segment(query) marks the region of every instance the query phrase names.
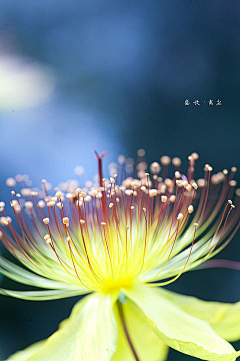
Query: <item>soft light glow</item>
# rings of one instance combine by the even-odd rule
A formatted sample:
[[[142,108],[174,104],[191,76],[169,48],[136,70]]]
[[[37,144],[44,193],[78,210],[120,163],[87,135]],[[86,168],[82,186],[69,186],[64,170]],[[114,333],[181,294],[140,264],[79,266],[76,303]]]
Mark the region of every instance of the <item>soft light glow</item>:
[[[47,101],[53,92],[55,85],[55,79],[49,67],[27,61],[27,60],[18,56],[8,55],[1,55],[0,58],[0,110],[17,110],[31,107],[35,107]]]

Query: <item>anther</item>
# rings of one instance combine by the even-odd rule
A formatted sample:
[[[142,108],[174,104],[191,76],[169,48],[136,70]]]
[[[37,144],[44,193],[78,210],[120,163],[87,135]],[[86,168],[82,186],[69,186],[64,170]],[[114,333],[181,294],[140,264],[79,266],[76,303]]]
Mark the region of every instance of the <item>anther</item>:
[[[75,167],[74,170],[75,175],[80,176],[84,174],[84,168],[80,165],[79,165]]]
[[[230,181],[229,182],[229,186],[233,187],[237,185],[237,184],[236,180],[232,180]]]
[[[22,182],[23,180],[23,176],[20,174],[19,174],[15,176],[15,178],[17,182]]]
[[[183,214],[181,213],[179,213],[177,217],[177,220],[182,220],[183,218]]]
[[[10,203],[11,207],[15,208],[18,204],[19,206],[19,204],[17,200],[14,200]],[[1,209],[1,204],[0,207]],[[1,203],[1,202],[0,201],[0,203]]]
[[[197,183],[193,182],[195,183],[192,183],[192,187],[196,190],[198,187]]]
[[[69,218],[68,217],[64,217],[62,220],[63,224],[67,227],[69,227]]]
[[[42,200],[41,199],[38,203],[38,207],[40,208],[44,208],[45,206],[45,202]]]
[[[171,203],[174,203],[176,199],[176,196],[175,195],[171,195],[169,199]]]
[[[157,196],[157,190],[155,189],[150,189],[149,192],[149,196],[152,197]]]
[[[187,192],[188,191],[191,191],[192,189],[191,183],[190,185],[189,183],[186,187]]]
[[[164,182],[168,188],[174,188],[174,184],[173,180],[169,179],[170,178],[166,178]]]
[[[4,208],[5,206],[5,202],[1,201],[0,204],[0,208]]]
[[[172,164],[176,167],[180,167],[181,165],[181,159],[177,157],[174,157],[172,160]]]
[[[201,188],[203,188],[206,184],[206,183],[205,179],[202,178],[197,180],[197,185]]]
[[[49,223],[49,218],[44,218],[43,221],[44,224],[48,225]]]
[[[189,205],[188,210],[189,215],[190,214],[194,211],[194,207],[191,205]]]
[[[158,162],[153,162],[150,167],[151,174],[152,172],[155,176],[156,175],[161,171],[161,167]]]
[[[25,207],[28,209],[32,209],[33,207],[33,203],[31,201],[27,201],[26,203],[25,201]]]
[[[171,162],[171,158],[168,156],[162,156],[160,159],[161,164],[165,166],[169,165]]]
[[[91,196],[90,195],[86,195],[85,199],[84,197],[85,202],[90,202],[91,200]]]
[[[46,234],[44,237],[45,242],[46,240],[46,244],[50,244],[51,243],[51,239],[49,234]]]
[[[194,158],[192,159],[196,160],[200,158],[199,157],[198,153],[194,152],[190,155]]]
[[[9,177],[9,178],[6,179],[6,185],[9,187],[14,187],[16,184],[16,182],[14,178]]]
[[[167,196],[163,195],[162,194],[161,199],[162,203],[166,203],[167,201]]]
[[[124,155],[119,155],[118,158],[118,163],[120,164],[124,164],[125,163],[125,159],[126,159]]]
[[[181,177],[181,173],[178,171],[176,171],[175,174],[175,178],[178,179]]]
[[[47,203],[47,207],[52,207],[56,204],[55,203],[54,201],[50,201],[48,202]]]
[[[137,152],[137,155],[140,157],[144,157],[146,153],[147,152],[143,149],[139,149]]]
[[[133,190],[127,189],[126,191],[125,189],[125,194],[129,196],[132,194],[133,194]]]

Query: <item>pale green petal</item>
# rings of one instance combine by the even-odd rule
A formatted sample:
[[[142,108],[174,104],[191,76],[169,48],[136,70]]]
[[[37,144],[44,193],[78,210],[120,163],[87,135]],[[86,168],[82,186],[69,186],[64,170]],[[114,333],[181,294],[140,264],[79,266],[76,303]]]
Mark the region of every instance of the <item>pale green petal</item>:
[[[215,302],[209,302],[197,299],[193,297],[177,294],[166,290],[162,290],[163,294],[173,302],[178,305],[181,309],[190,314],[203,320],[208,321],[213,329],[222,337],[229,341],[235,341],[240,339],[240,302],[232,304]]]
[[[27,300],[39,301],[46,300],[50,300],[66,298],[71,297],[78,296],[84,293],[84,294],[87,292],[82,292],[81,288],[78,292],[78,290],[54,290],[34,291],[16,291],[5,289],[0,289],[0,294],[14,297]]]
[[[130,300],[128,300],[127,303],[122,305],[125,319],[130,336],[137,353],[141,361],[163,361],[167,359],[168,350],[168,346],[164,343],[161,340],[149,325],[143,312]],[[119,313],[117,307],[115,307],[115,311],[118,322],[118,327],[119,331],[118,338],[118,344],[116,353],[111,361],[135,361],[134,357],[128,343],[120,320]]]
[[[4,258],[0,256],[0,273],[13,280],[20,283],[38,287],[54,289],[59,289],[74,288],[74,286],[61,282],[48,279],[40,276],[28,271]]]
[[[39,351],[43,346],[46,341],[47,340],[42,340],[44,341],[40,341],[32,345],[21,351],[16,352],[15,354],[9,357],[6,361],[27,361],[31,355],[32,356],[35,353]]]
[[[64,321],[58,331],[53,334],[45,343],[42,348],[33,355],[24,361],[81,361],[110,361],[115,353],[117,346],[118,331],[117,322],[114,314],[113,307],[116,300],[116,296],[105,295],[101,294],[94,294],[84,298],[76,304],[69,319]],[[17,357],[14,361],[21,361]]]
[[[145,286],[137,286],[130,291],[124,290],[125,294],[144,312],[151,327],[167,345],[179,351],[204,360],[219,361],[233,361],[236,357],[240,355],[240,352],[236,352],[230,344],[219,336],[217,334],[206,321],[201,320],[185,312],[173,302],[168,299],[160,289],[155,289]]]

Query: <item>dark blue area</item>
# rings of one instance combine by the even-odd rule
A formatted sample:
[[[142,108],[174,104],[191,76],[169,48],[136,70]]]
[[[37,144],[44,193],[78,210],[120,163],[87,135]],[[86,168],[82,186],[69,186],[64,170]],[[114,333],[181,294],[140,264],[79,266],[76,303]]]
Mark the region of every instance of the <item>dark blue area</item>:
[[[56,90],[51,101],[36,108],[19,111],[0,112],[0,151],[1,157],[0,198],[8,203],[9,193],[4,184],[5,178],[20,173],[28,173],[36,185],[44,177],[54,184],[73,177],[73,167],[81,163],[86,169],[86,180],[96,173],[96,162],[91,149],[110,151],[105,162],[115,161],[119,153],[134,157],[138,148],[146,148],[148,162],[159,160],[161,155],[179,156],[185,159],[193,151],[200,153],[199,169],[207,162],[217,171],[236,165],[240,168],[240,82],[239,1],[189,0],[120,1],[62,0],[41,1],[23,0],[19,1],[9,0],[0,3],[0,26],[2,51],[9,51],[50,66],[54,72],[57,80]],[[0,358],[51,334],[56,328],[61,319],[68,316],[74,300],[64,300],[41,303],[28,302],[0,297],[1,339]],[[240,276],[239,272],[198,271],[183,276],[171,289],[204,298],[233,302],[240,299],[239,282]],[[222,257],[237,260],[240,249],[238,234]],[[192,359],[171,351],[168,360],[188,360]],[[190,100],[190,106],[184,106],[185,98]],[[214,99],[214,106],[207,105],[210,99]],[[200,107],[192,103],[196,100],[200,100]],[[215,105],[219,98],[222,102],[221,106]],[[11,287],[6,279],[4,285]],[[11,344],[8,337],[11,333]]]

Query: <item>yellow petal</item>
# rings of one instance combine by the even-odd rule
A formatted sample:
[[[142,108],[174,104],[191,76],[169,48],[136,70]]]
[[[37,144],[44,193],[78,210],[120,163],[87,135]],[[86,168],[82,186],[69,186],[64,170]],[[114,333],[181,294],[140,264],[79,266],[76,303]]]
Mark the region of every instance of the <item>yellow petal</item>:
[[[94,294],[84,298],[76,304],[70,317],[62,323],[58,331],[53,334],[45,343],[42,348],[33,355],[24,361],[50,361],[54,360],[61,361],[110,361],[115,353],[117,346],[118,329],[116,320],[113,309],[113,305],[116,300],[116,296],[105,295],[101,294]],[[14,361],[21,361],[17,357]]]
[[[220,336],[229,341],[235,341],[240,339],[240,302],[232,304],[206,301],[200,300],[196,298],[182,295],[171,292],[167,290],[162,290],[163,295],[176,304],[183,310],[188,313],[203,320],[206,320],[211,326]]]
[[[233,361],[240,353],[235,351],[233,347],[226,341],[217,335],[217,334],[206,321],[201,320],[187,313],[166,297],[160,289],[155,289],[145,286],[138,286],[129,291],[125,289],[125,294],[144,312],[149,323],[152,328],[167,345],[179,351],[204,360],[219,361]]]
[[[33,355],[35,353],[39,351],[43,346],[46,341],[47,340],[42,340],[44,341],[40,341],[32,345],[21,351],[16,352],[15,354],[9,357],[6,361],[27,361],[29,357]]]
[[[149,325],[143,312],[129,299],[125,304],[122,305],[125,319],[130,336],[137,353],[141,361],[163,361],[167,359],[168,350],[168,346],[164,343],[161,340]],[[128,343],[122,325],[117,307],[115,305],[115,312],[118,323],[119,334],[118,335],[118,344],[116,353],[111,361],[135,361],[135,359]]]
[[[40,301],[47,300],[51,300],[65,298],[71,297],[78,296],[81,294],[81,290],[73,290],[65,289],[67,290],[60,289],[36,291],[17,291],[5,289],[0,289],[0,295],[10,296],[22,299],[29,300],[35,300],[33,301],[42,300]],[[85,290],[84,293],[86,292]]]

